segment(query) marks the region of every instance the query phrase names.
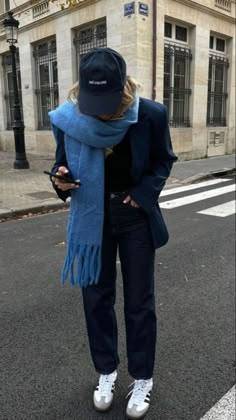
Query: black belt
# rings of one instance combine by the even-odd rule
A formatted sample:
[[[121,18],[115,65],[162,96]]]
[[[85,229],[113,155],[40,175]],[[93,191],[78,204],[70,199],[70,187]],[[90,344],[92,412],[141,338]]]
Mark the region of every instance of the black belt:
[[[121,191],[117,192],[113,191],[111,192],[106,192],[105,194],[107,198],[112,199],[116,198],[117,197],[126,197],[124,196],[128,195],[128,191],[124,191],[120,192]]]

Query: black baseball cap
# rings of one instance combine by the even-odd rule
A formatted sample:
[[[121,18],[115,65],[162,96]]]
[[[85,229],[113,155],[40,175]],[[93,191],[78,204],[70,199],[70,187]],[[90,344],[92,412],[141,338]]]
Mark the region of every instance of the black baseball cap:
[[[126,80],[126,63],[122,56],[115,50],[108,48],[97,48],[92,50],[81,59],[79,73],[79,107],[81,112],[88,115],[106,115],[115,113],[122,102],[123,92]]]

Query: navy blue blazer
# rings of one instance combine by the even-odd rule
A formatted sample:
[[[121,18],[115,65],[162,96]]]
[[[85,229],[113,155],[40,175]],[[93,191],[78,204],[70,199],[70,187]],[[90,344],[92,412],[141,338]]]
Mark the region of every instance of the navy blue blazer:
[[[137,124],[131,126],[126,135],[129,139],[131,147],[132,163],[131,174],[133,182],[133,186],[129,191],[132,199],[140,205],[146,212],[150,226],[154,248],[158,248],[166,244],[169,238],[168,231],[165,223],[158,203],[158,199],[168,177],[169,177],[173,163],[177,160],[172,148],[166,107],[159,103],[144,98],[140,98],[140,102],[138,120]],[[55,173],[59,166],[65,166],[69,169],[66,157],[64,143],[64,133],[59,129],[59,140],[56,152],[56,160],[51,172]],[[60,198],[65,202],[70,194],[69,191],[63,192],[54,186],[55,190]]]

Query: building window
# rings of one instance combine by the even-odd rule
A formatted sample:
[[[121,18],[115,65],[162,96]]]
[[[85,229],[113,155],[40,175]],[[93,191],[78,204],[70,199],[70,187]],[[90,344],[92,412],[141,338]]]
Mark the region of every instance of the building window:
[[[78,30],[74,39],[74,43],[76,48],[77,64],[77,71],[79,68],[79,63],[81,58],[93,48],[99,48],[107,46],[107,35],[106,22],[98,22],[100,23],[93,24]],[[78,73],[77,76],[78,78]]]
[[[5,12],[9,11],[10,9],[10,0],[5,0],[5,5],[4,3],[5,8]]]
[[[209,58],[209,65],[208,88],[208,95],[207,118],[207,126],[226,126],[226,114],[227,90],[227,77],[229,64],[227,58],[223,56],[215,55],[211,54]]]
[[[210,47],[209,45],[210,49],[212,49],[214,48],[214,37],[212,36],[210,36]]]
[[[207,115],[207,126],[226,126],[226,116],[227,88],[227,80],[229,63],[226,54],[226,43],[225,39],[212,35],[211,34],[210,39],[209,71],[208,80],[208,92]]]
[[[167,22],[165,24],[165,37],[172,38],[172,24]]]
[[[187,28],[176,25],[176,32],[175,36],[176,40],[184,42],[187,42]]]
[[[191,91],[190,86],[190,66],[192,58],[191,50],[188,47],[186,42],[188,38],[188,32],[187,28],[167,22],[165,24],[165,37],[170,39],[165,43],[164,52],[164,103],[168,110],[170,126],[177,127],[189,127],[190,125],[189,107]]]
[[[165,36],[166,38],[170,38],[174,41],[176,41],[186,43],[188,42],[188,28],[174,23],[166,22],[165,23]]]
[[[35,62],[36,76],[36,89],[35,91],[37,99],[38,123],[38,130],[46,130],[51,128],[50,121],[48,116],[48,112],[53,109],[57,107],[59,103],[58,88],[57,56],[56,45],[56,40],[52,39],[39,44],[34,47],[33,54]]]
[[[210,36],[210,50],[216,51],[218,52],[225,53],[226,47],[226,42],[225,40],[214,36]]]
[[[225,40],[224,40],[217,38],[216,39],[216,50],[221,52],[225,52]]]
[[[2,63],[4,72],[5,90],[5,94],[4,97],[6,106],[7,124],[7,130],[11,130],[13,125],[14,119],[14,91],[13,87],[12,66],[12,58],[11,54],[5,54],[2,59]],[[16,56],[16,64],[17,78],[18,86],[19,98],[21,109],[21,115],[23,119],[22,95],[21,84],[20,68],[19,57],[19,53],[17,49]]]

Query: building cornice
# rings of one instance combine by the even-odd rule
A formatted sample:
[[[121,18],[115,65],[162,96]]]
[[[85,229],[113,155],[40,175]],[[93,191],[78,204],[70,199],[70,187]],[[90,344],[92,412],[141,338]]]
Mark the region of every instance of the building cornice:
[[[22,4],[13,8],[11,8],[11,10],[16,17],[17,13],[23,13],[28,10],[34,7],[37,3],[33,4],[32,0],[27,0],[29,1],[26,1]],[[66,7],[63,11],[67,11],[70,12],[80,7],[84,7],[91,3],[91,0],[79,0],[79,3],[74,5],[70,7]],[[8,12],[6,12],[0,15],[1,18],[7,16]],[[60,5],[58,5],[58,8],[60,9]],[[101,1],[99,0],[94,0],[97,1]],[[60,10],[59,9],[58,11],[59,12]]]
[[[59,10],[37,19],[30,22],[19,28],[19,34],[39,26],[41,24],[47,23],[58,18],[69,14],[81,8],[83,8],[95,3],[99,2],[101,0],[85,0],[77,4],[72,7],[68,7],[63,10]],[[180,4],[202,12],[215,17],[219,19],[222,19],[232,24],[236,24],[236,19],[232,16],[230,16],[224,13],[214,9],[195,2],[191,0],[173,0]],[[21,14],[30,10],[33,6],[31,0],[28,0],[27,2],[11,10],[17,18],[17,14]],[[7,15],[7,13],[3,13],[0,18],[0,26],[3,22],[3,21]],[[5,36],[5,32],[0,35],[0,42]],[[234,0],[231,1],[235,4]]]
[[[28,23],[22,27],[19,27],[19,34],[34,28],[40,25],[41,24],[47,23],[60,17],[72,13],[76,10],[83,8],[95,3],[99,2],[101,0],[85,0],[82,2],[77,4],[72,7],[68,7],[62,10],[59,9],[59,10],[46,16],[42,16],[42,18],[38,18],[38,19]],[[31,0],[28,1],[28,2],[24,4],[13,9],[12,10],[16,18],[18,13],[23,13],[32,8],[32,4]],[[3,13],[5,14],[1,15],[0,25],[2,24],[4,20],[8,13]],[[1,34],[3,35],[0,35],[0,42],[5,36],[5,34]]]
[[[205,13],[213,16],[217,18],[223,19],[228,22],[235,24],[236,22],[236,18],[225,14],[226,13],[221,12],[209,7],[205,6],[201,4],[195,3],[194,1],[190,0],[173,0],[176,2],[182,4],[180,5],[185,5],[189,7]],[[235,3],[234,0],[233,3]]]

